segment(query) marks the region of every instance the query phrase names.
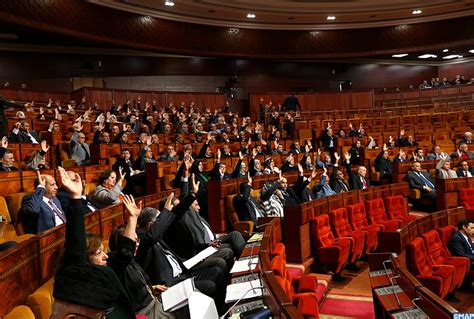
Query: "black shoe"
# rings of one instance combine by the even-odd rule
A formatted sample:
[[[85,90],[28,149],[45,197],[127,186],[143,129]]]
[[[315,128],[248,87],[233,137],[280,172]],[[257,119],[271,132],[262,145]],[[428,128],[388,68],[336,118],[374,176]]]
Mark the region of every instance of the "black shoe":
[[[347,280],[343,277],[342,277],[340,273],[336,273],[338,274],[334,274],[332,278],[332,281],[338,283],[342,283],[346,281]]]
[[[454,303],[460,303],[458,302],[462,301],[453,294],[448,294],[446,297],[446,301]]]

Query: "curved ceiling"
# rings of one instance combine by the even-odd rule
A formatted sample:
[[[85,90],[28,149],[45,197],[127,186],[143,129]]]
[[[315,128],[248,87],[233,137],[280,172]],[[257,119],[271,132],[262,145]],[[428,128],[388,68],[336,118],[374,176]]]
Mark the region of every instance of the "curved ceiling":
[[[474,15],[474,0],[431,0],[427,1],[401,0],[259,0],[171,0],[166,2],[173,2],[175,6],[166,6],[164,0],[88,0],[93,3],[142,15],[183,22],[219,26],[260,29],[311,30],[349,29],[388,26],[434,21]],[[255,14],[255,18],[251,19],[246,16],[250,13]],[[328,21],[327,16],[334,16],[336,20]],[[421,10],[420,14],[413,15],[413,10]]]

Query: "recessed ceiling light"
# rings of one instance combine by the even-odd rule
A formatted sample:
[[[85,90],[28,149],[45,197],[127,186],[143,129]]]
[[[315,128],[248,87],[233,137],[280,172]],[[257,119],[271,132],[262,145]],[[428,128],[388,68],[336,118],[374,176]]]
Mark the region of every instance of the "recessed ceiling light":
[[[446,53],[444,52],[449,52],[449,50],[448,49],[444,49],[443,52]]]
[[[431,54],[426,54],[418,56],[418,58],[423,59],[433,58],[437,58],[437,55]]]
[[[413,10],[412,14],[415,15],[421,14],[422,12],[422,10],[418,9],[414,10]]]
[[[334,16],[327,16],[327,20],[334,20],[337,18]]]
[[[471,53],[474,53],[474,49],[468,51]]]
[[[253,13],[248,13],[247,16],[247,18],[252,19],[256,18],[256,15]]]
[[[446,55],[448,56],[444,56],[443,59],[451,59],[458,58],[462,58],[462,56],[460,55]]]
[[[401,58],[409,55],[405,53],[403,54],[396,54],[392,55],[392,57],[397,58]]]
[[[167,0],[166,2],[165,0],[165,5],[167,6],[171,6],[171,7],[175,5],[176,4],[172,1]]]

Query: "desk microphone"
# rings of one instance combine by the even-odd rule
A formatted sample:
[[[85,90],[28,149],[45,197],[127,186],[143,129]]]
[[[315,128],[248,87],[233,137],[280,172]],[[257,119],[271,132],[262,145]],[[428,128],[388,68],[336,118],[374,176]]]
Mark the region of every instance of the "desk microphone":
[[[254,291],[258,289],[265,289],[265,288],[262,284],[262,286],[253,287],[245,291],[245,292],[224,314],[220,317],[220,319],[224,319],[237,305],[250,291]]]
[[[395,290],[394,286],[393,279],[397,278],[401,278],[400,277],[399,275],[395,275],[397,276],[392,276],[389,280],[392,286],[391,286],[393,290],[393,294],[394,294],[397,301],[398,307],[401,307],[401,303],[397,293]]]
[[[386,265],[386,263],[392,263],[391,259],[389,259],[384,261],[383,260],[382,264],[386,273],[387,278],[389,281],[391,277],[389,275],[388,269]]]
[[[269,222],[259,225],[257,225],[254,227],[259,228],[272,224],[273,221]]]
[[[421,301],[424,299],[420,296],[417,297],[412,300],[411,301],[414,306],[422,312],[423,312],[423,313],[426,317],[430,317],[416,304],[416,301]]]

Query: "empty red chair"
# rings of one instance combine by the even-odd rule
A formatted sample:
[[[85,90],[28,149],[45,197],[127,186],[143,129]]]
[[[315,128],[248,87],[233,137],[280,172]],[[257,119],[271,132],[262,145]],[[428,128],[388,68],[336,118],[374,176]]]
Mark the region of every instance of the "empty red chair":
[[[438,232],[441,240],[444,247],[448,247],[448,242],[452,236],[457,230],[457,228],[456,227],[452,225],[448,225],[437,229]],[[449,254],[449,249],[448,252]]]
[[[272,270],[275,275],[283,278],[288,281],[292,284],[293,292],[296,290],[299,293],[314,293],[319,303],[323,301],[327,289],[327,285],[319,282],[316,274],[309,274],[301,276],[300,278],[295,280],[291,277],[286,268],[286,263],[280,256],[276,256],[272,258],[271,264]],[[297,286],[297,290],[295,289]]]
[[[349,223],[346,208],[341,208],[333,210],[329,214],[331,227],[336,238],[348,238],[351,242],[351,252],[349,262],[353,263],[357,261],[362,255],[364,250],[365,240],[365,234],[360,231],[353,231]]]
[[[347,206],[346,208],[348,213],[349,220],[352,227],[355,231],[361,231],[365,233],[365,249],[364,253],[366,254],[375,250],[378,244],[377,229],[377,225],[369,225],[367,220],[366,215],[365,207],[363,203],[358,203],[356,204]]]
[[[290,263],[286,262],[286,249],[285,245],[283,243],[279,242],[275,247],[272,254],[272,258],[276,256],[280,256],[286,263],[286,269],[292,281],[298,280],[304,275],[306,268],[303,264],[295,263]]]
[[[436,230],[432,230],[422,235],[428,255],[433,265],[450,265],[455,267],[454,277],[450,291],[454,291],[454,289],[458,288],[462,285],[464,278],[470,267],[470,259],[466,257],[454,257],[449,255],[447,248],[443,244],[437,231]]]
[[[385,199],[385,206],[388,219],[398,220],[401,226],[406,224],[411,221],[416,219],[416,216],[410,215],[408,213],[408,206],[407,199],[400,195],[395,196],[390,196]]]
[[[368,219],[370,224],[377,225],[381,231],[395,231],[398,229],[399,223],[397,220],[389,220],[385,212],[385,207],[382,199],[378,198],[378,199],[369,200],[365,202],[366,210]]]
[[[276,279],[279,284],[284,291],[287,296],[297,308],[303,317],[308,318],[319,318],[319,311],[318,307],[319,303],[316,297],[313,293],[303,293],[295,294],[290,283],[285,279],[277,275],[276,274]]]
[[[423,285],[442,298],[445,298],[450,291],[451,288],[455,270],[453,266],[445,265],[433,265],[428,255],[423,239],[417,236],[406,248],[407,267],[409,270],[420,282]]]
[[[471,189],[460,189],[459,192],[461,203],[465,209],[467,219],[474,219],[474,189],[470,188]]]
[[[329,218],[327,214],[322,214],[313,219],[311,225],[311,236],[313,244],[316,250],[320,262],[328,267],[328,269],[336,274],[340,274],[340,272],[347,261],[350,253],[351,243],[348,238],[335,238],[331,230],[329,222]]]

